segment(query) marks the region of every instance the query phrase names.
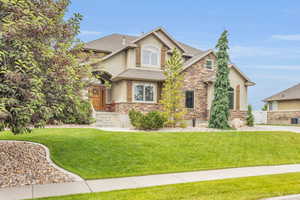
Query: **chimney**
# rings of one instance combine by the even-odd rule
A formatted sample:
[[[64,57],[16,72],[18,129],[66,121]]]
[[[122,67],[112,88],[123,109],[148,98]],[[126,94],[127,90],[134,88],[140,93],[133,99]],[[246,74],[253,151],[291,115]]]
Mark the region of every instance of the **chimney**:
[[[126,46],[124,45],[126,45],[126,40],[125,36],[123,36],[122,41],[122,45]]]

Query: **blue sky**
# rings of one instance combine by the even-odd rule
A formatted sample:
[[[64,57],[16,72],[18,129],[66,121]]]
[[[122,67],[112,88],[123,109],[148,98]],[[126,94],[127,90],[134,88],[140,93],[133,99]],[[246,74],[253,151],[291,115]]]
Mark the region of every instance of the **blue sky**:
[[[84,41],[89,41],[113,33],[122,33],[136,35],[149,31],[158,26],[163,26],[176,39],[201,49],[206,49],[213,48],[222,31],[226,28],[230,34],[230,55],[233,62],[254,81],[257,85],[249,89],[249,103],[253,105],[256,109],[260,109],[263,104],[260,100],[273,94],[296,84],[300,82],[300,0],[278,0],[274,1],[268,0],[264,1],[260,0],[244,1],[237,0],[217,1],[191,0],[180,1],[178,0],[111,0],[107,1],[95,0],[73,0],[68,12],[68,15],[75,12],[81,13],[84,17],[81,27],[81,33],[78,37]]]

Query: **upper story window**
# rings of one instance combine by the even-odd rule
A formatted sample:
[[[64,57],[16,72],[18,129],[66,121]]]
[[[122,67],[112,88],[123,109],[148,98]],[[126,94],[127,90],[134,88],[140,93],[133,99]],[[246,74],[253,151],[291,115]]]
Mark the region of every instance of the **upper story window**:
[[[213,69],[213,60],[211,59],[206,59],[205,62],[205,67],[208,69]]]
[[[146,46],[142,48],[142,64],[143,66],[158,67],[160,66],[160,49],[154,46]]]

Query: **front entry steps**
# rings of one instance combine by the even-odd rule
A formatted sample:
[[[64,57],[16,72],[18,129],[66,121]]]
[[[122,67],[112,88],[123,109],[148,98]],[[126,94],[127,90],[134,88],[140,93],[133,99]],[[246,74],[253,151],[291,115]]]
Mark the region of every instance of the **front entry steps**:
[[[96,120],[96,122],[94,125],[94,126],[99,127],[110,127],[127,128],[129,125],[129,120],[128,115],[124,115],[114,112],[95,112],[94,116]]]

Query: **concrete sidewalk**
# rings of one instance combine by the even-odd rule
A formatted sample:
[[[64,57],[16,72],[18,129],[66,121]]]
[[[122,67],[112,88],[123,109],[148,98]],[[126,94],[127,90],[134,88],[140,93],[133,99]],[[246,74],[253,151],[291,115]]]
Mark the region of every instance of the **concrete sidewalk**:
[[[68,183],[56,184],[36,185],[14,188],[0,189],[0,200],[15,200],[35,198],[76,194],[96,192],[101,192],[117,190],[139,188],[154,186],[173,184],[195,182],[223,179],[267,175],[300,172],[300,164],[296,164],[292,165],[267,166],[253,167],[249,167],[213,170],[166,174],[119,178],[105,179],[82,181]]]

